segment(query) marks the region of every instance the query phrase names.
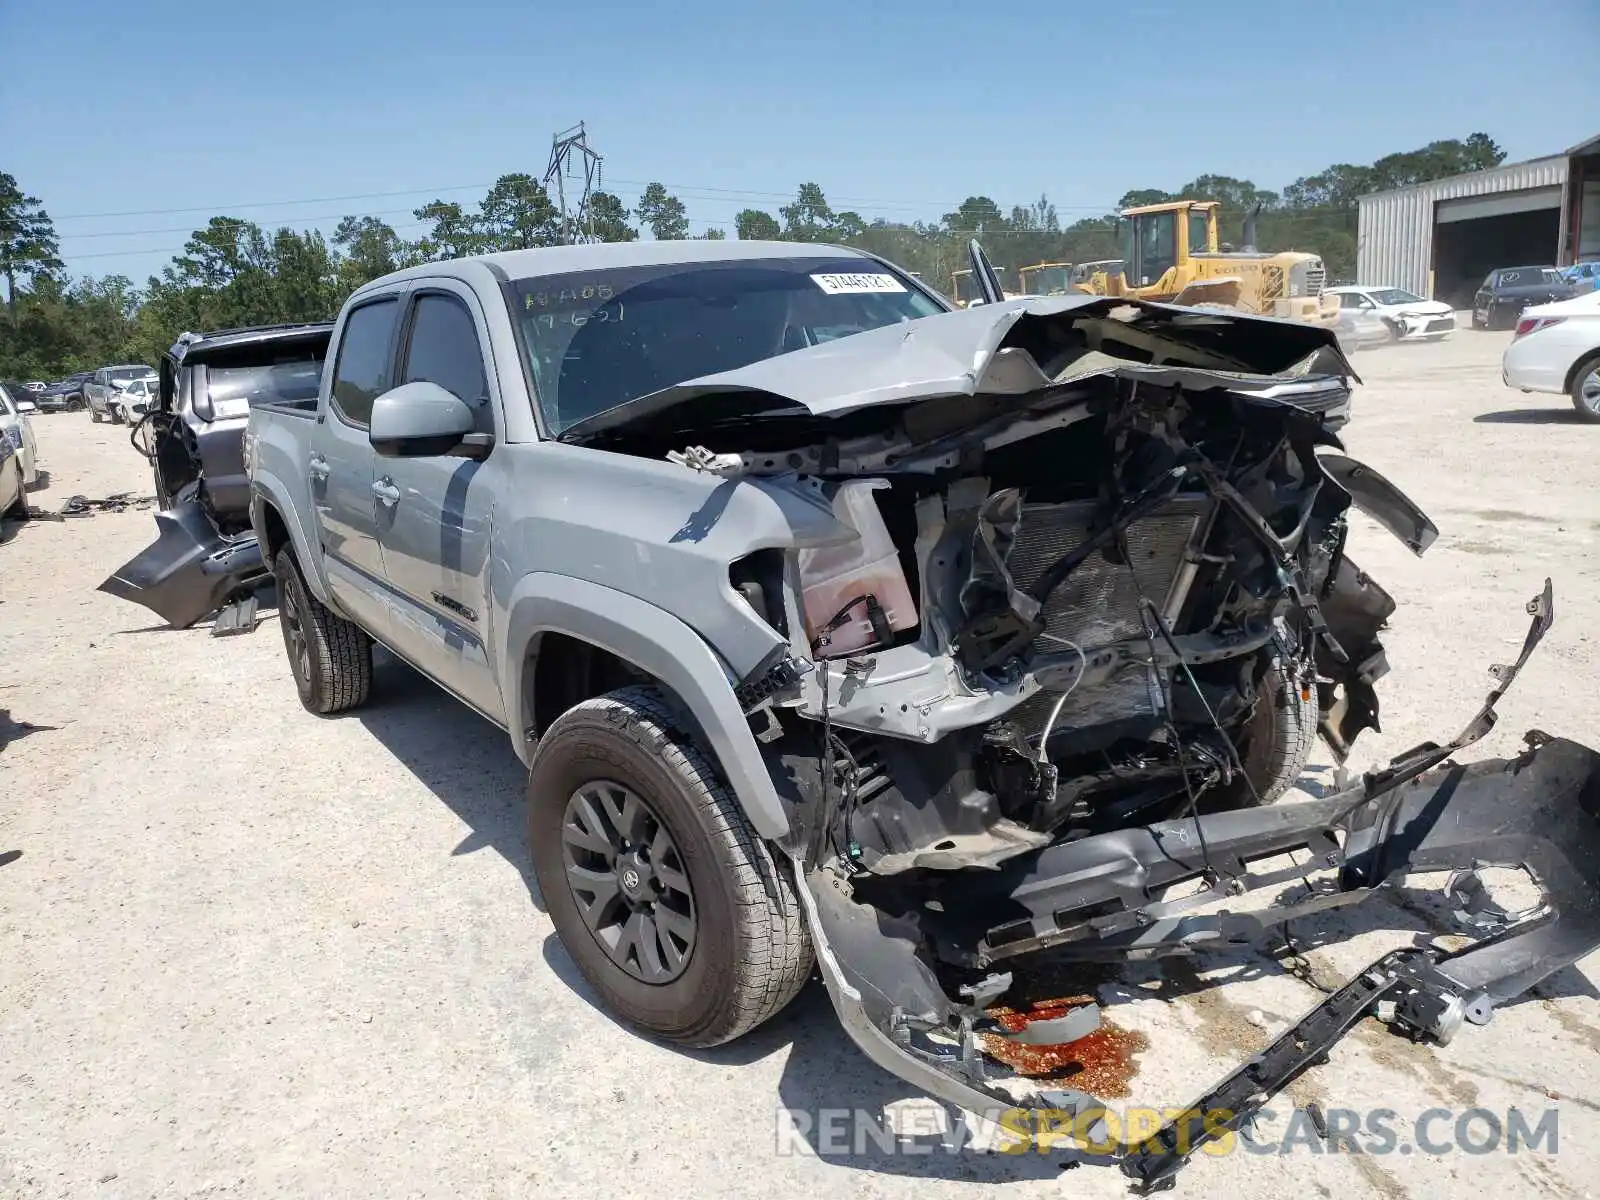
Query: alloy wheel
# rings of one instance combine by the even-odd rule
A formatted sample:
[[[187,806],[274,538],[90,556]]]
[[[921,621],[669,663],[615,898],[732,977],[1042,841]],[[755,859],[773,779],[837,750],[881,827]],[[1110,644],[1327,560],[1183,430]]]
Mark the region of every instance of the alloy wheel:
[[[1578,397],[1583,408],[1595,416],[1600,416],[1600,366],[1596,366],[1581,381],[1578,388]]]
[[[294,586],[280,588],[279,614],[288,656],[297,679],[307,685],[311,679],[311,659],[308,639],[304,627],[304,616]]]
[[[648,804],[631,789],[609,780],[587,782],[568,800],[562,823],[563,860],[567,882],[584,924],[611,961],[634,978],[651,985],[668,984],[684,972],[694,950],[698,929],[692,889],[680,854],[668,830]]]

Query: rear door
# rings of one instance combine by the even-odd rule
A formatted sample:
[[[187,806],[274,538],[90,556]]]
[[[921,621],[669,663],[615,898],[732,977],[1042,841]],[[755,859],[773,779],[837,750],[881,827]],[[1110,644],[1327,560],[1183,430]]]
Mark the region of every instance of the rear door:
[[[326,384],[328,391],[309,442],[309,456],[305,468],[330,592],[341,607],[376,636],[387,637],[388,627],[381,556],[377,540],[374,454],[367,435],[373,401],[392,386],[394,349],[404,297],[399,292],[368,298],[344,313],[330,353],[335,359]]]
[[[491,508],[491,492],[486,479],[494,473],[491,459],[480,462],[449,456],[376,458],[377,528],[384,570],[391,589],[393,647],[491,719],[504,721],[504,704],[485,650]],[[402,327],[395,386],[418,381],[434,382],[467,403],[477,415],[476,432],[497,435],[497,400],[485,348],[490,342],[476,295],[464,284],[442,280],[418,285],[407,301],[408,312]]]

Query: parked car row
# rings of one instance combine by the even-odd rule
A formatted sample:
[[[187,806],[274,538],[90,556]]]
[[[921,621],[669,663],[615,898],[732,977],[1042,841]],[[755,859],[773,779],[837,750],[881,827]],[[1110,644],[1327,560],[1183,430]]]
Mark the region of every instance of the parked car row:
[[[88,410],[96,423],[107,420],[113,423],[133,423],[149,410],[157,385],[157,373],[146,364],[121,364],[72,374],[53,383],[7,384],[14,393],[19,388],[26,388],[41,412],[55,413]]]

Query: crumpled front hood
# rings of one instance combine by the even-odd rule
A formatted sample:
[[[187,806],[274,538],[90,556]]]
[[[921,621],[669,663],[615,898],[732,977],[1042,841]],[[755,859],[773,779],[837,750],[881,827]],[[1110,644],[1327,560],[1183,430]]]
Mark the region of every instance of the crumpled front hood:
[[[900,404],[946,396],[1022,394],[1100,374],[1115,374],[1195,387],[1259,387],[1322,375],[1357,378],[1331,330],[1288,320],[1114,298],[1067,296],[1026,298],[948,312],[861,333],[682,383],[610,409],[569,427],[561,439],[574,440],[647,417],[693,399],[719,393],[758,393],[818,416],[840,415],[870,406]]]

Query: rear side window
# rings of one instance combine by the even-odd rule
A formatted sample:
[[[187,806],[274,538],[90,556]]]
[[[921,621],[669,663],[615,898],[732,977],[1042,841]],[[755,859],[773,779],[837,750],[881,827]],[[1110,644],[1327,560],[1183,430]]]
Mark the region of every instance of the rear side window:
[[[401,383],[425,381],[437,384],[474,408],[486,405],[488,397],[483,357],[473,317],[461,301],[451,296],[429,293],[417,298]]]
[[[340,415],[352,423],[363,426],[368,424],[375,399],[390,388],[391,346],[399,300],[390,298],[364,305],[352,311],[346,318],[332,382],[332,400]]]

